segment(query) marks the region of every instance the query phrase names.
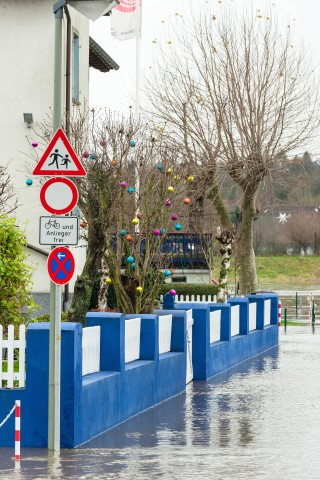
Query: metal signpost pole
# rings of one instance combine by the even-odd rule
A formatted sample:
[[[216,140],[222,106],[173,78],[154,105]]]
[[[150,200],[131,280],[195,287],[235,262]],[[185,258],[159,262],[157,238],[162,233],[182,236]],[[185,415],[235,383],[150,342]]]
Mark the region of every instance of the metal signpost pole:
[[[61,340],[61,286],[50,281],[50,328],[49,357],[49,396],[48,419],[48,449],[60,452],[60,378]],[[53,130],[54,132],[61,127],[62,103],[62,35],[63,5],[55,11],[55,40],[54,63],[54,97],[53,120]]]

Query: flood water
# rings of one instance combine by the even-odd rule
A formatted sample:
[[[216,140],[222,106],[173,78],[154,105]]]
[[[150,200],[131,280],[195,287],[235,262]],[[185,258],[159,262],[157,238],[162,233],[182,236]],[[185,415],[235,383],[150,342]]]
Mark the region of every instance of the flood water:
[[[59,456],[48,455],[47,450],[22,449],[21,468],[14,470],[13,449],[0,448],[0,479],[43,479],[149,479],[208,479],[301,480],[320,479],[320,464],[319,459],[320,437],[320,330],[317,326],[312,334],[310,326],[288,327],[286,334],[281,327],[279,348],[274,349],[206,382],[195,382],[188,385],[186,392],[141,414],[74,450],[63,450]]]

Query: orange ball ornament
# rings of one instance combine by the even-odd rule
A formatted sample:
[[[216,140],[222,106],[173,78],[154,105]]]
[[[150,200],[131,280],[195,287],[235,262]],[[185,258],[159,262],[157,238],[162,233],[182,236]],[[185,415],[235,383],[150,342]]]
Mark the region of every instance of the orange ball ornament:
[[[87,224],[86,222],[82,221],[80,223],[80,227],[82,228],[86,228]]]
[[[126,239],[128,242],[132,242],[133,240],[133,238],[129,233],[126,237]]]
[[[183,202],[185,205],[189,205],[191,202],[191,200],[187,197],[185,198],[184,198]]]
[[[137,212],[137,217],[140,221],[142,217],[142,214],[139,212],[138,214]]]
[[[112,166],[116,166],[117,163],[116,160],[112,160],[111,162]]]

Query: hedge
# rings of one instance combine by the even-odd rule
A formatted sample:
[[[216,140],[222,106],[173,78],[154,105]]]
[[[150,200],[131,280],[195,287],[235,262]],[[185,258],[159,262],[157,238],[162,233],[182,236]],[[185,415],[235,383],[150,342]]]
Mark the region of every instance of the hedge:
[[[160,295],[163,295],[168,292],[172,289],[174,289],[178,295],[210,295],[212,296],[217,294],[217,287],[214,285],[205,284],[181,283],[166,283],[161,287]]]

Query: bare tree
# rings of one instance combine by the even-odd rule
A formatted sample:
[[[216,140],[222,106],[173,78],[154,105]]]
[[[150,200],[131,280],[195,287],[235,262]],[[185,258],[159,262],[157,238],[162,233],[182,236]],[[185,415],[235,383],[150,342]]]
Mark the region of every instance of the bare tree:
[[[0,214],[3,213],[9,214],[16,210],[17,206],[18,206],[17,202],[11,181],[11,177],[7,174],[7,170],[6,166],[0,166]]]
[[[286,168],[292,154],[299,149],[303,149],[317,131],[319,126],[318,89],[312,69],[312,64],[305,50],[297,45],[289,27],[284,31],[280,29],[275,18],[270,15],[258,15],[249,8],[242,13],[231,7],[217,17],[207,4],[199,15],[195,14],[192,21],[181,19],[174,27],[177,46],[162,51],[152,78],[149,82],[148,95],[155,115],[167,122],[168,127],[175,131],[177,139],[186,150],[189,160],[203,165],[203,173],[212,189],[214,200],[213,204],[218,213],[224,211],[216,174],[220,170],[227,173],[240,188],[242,217],[237,244],[237,256],[241,293],[255,292],[258,286],[253,245],[253,224],[256,211],[256,198],[262,181],[277,171]]]

